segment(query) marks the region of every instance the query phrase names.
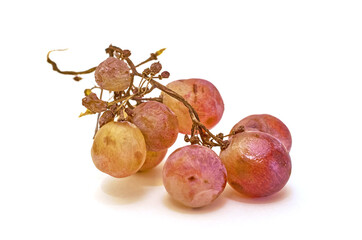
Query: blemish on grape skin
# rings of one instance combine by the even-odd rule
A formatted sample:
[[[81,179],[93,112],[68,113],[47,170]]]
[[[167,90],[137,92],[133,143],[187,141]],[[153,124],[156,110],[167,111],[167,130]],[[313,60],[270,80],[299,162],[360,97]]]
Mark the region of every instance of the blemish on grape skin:
[[[195,176],[191,176],[187,178],[188,180],[188,181],[192,182],[196,180],[196,177]]]
[[[109,136],[105,136],[103,140],[103,142],[107,145],[115,145],[116,144],[115,140],[114,140],[110,137]]]

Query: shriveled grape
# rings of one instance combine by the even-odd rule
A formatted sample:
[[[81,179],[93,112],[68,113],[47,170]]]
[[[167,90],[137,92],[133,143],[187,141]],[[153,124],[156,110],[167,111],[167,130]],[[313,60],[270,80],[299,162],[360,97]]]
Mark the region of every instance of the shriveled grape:
[[[282,121],[275,117],[271,115],[267,114],[257,114],[255,115],[251,115],[246,117],[240,121],[232,128],[231,132],[237,129],[242,125],[246,131],[259,131],[267,133],[272,135],[281,141],[286,148],[289,153],[292,145],[292,140],[290,132],[286,125]]]
[[[189,145],[176,150],[169,156],[164,165],[163,170],[163,183],[168,193],[176,200],[186,206],[195,208],[205,206],[209,204],[217,198],[221,194],[225,187],[226,183],[226,170],[217,154],[210,149],[206,147],[198,145]]]
[[[130,69],[126,63],[122,60],[113,57],[109,57],[104,61],[96,68],[95,75],[95,79],[97,84],[103,89],[111,91],[122,91],[128,88],[130,84],[131,80],[130,73]]]
[[[237,191],[251,197],[264,197],[276,193],[284,187],[290,177],[291,171],[291,162],[289,154],[286,149],[280,141],[271,135],[266,133],[255,131],[249,131],[236,134],[231,139],[230,144],[226,149],[221,151],[220,157],[227,170],[228,178],[228,183]]]
[[[201,79],[191,78],[193,79],[179,80],[168,83],[167,87],[181,95],[196,111],[198,114],[201,122],[209,129],[215,126],[221,119],[224,111],[224,104],[221,95],[215,86],[209,81]],[[177,115],[179,123],[179,132],[186,134],[191,134],[192,122],[189,114],[189,110],[183,105],[183,103],[172,97],[162,92],[163,102],[166,105]]]
[[[158,152],[151,151],[147,151],[146,158],[146,159],[139,171],[146,171],[155,167],[159,164],[160,164],[162,160],[163,160],[167,153],[168,149],[163,149],[165,150],[157,151]]]
[[[141,131],[145,139],[148,151],[158,151],[166,149],[172,146],[176,140],[178,135],[178,123],[176,115],[165,105],[159,102],[153,101],[142,103],[135,108],[132,113],[130,117],[130,121],[136,125]]]
[[[146,147],[143,135],[139,129],[134,124],[124,121],[122,122],[109,122],[99,129],[95,137],[91,151],[92,160],[97,168],[101,171],[117,178],[125,177],[136,173],[141,168],[145,161],[146,155]]]

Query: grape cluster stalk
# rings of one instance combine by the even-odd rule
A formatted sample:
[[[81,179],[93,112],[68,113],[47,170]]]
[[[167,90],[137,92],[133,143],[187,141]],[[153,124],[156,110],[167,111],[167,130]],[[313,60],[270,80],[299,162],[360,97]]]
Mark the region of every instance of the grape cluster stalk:
[[[114,91],[113,101],[106,102],[101,100],[103,91],[102,88],[99,99],[92,89],[86,89],[85,92],[86,97],[83,100],[83,105],[87,107],[87,111],[79,116],[82,116],[98,113],[97,122],[94,137],[100,127],[118,115],[118,120],[125,120],[127,115],[135,107],[130,103],[130,99],[136,101],[137,105],[145,101],[157,101],[162,102],[162,98],[148,98],[144,96],[150,93],[156,88],[181,102],[189,110],[189,114],[192,121],[191,136],[185,135],[184,140],[192,144],[197,144],[205,146],[209,148],[219,146],[222,150],[227,148],[229,141],[223,138],[229,136],[222,133],[215,135],[201,122],[198,114],[190,103],[185,100],[181,95],[155,80],[161,80],[169,77],[169,72],[165,71],[161,72],[162,66],[160,62],[155,62],[148,68],[146,68],[141,72],[136,69],[149,62],[158,60],[158,56],[162,54],[165,48],[150,54],[150,57],[136,65],[130,60],[131,52],[112,45],[104,49],[109,56],[126,61],[131,71],[130,76],[130,83],[127,89],[123,91]],[[88,74],[94,72],[97,67],[93,67],[84,71],[61,71],[53,60],[50,59],[50,53],[58,50],[48,51],[47,58],[47,62],[51,64],[55,72],[67,75],[75,75],[74,80],[79,82],[82,78],[78,75]],[[134,80],[136,76],[142,78],[138,87],[134,86]],[[231,135],[244,131],[243,126],[232,132]]]

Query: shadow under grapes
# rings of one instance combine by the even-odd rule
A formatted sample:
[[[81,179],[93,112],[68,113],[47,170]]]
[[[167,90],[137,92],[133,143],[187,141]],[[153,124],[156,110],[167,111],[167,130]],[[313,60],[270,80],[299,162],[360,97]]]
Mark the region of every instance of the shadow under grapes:
[[[156,167],[156,168],[143,172],[139,172],[135,174],[128,177],[122,178],[115,178],[110,176],[106,176],[102,182],[100,186],[100,190],[97,195],[98,200],[105,203],[112,204],[120,205],[125,204],[130,204],[140,200],[145,194],[149,190],[148,187],[154,187],[162,185],[162,179],[161,175],[162,167]]]

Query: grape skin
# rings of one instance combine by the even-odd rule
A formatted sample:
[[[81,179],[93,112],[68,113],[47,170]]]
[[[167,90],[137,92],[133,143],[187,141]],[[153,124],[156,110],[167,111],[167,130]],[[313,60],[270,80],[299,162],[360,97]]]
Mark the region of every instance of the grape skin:
[[[228,178],[228,183],[237,191],[249,197],[262,197],[271,195],[281,190],[287,182],[291,173],[291,160],[289,154],[286,149],[280,141],[269,134],[255,131],[249,131],[236,134],[231,138],[230,145],[220,153],[220,157],[227,170]]]
[[[129,120],[136,125],[141,131],[145,139],[148,151],[160,151],[168,148],[172,146],[176,140],[178,135],[178,121],[176,115],[165,105],[159,102],[151,101],[142,103],[135,108]]]
[[[124,121],[122,122],[109,122],[99,129],[94,139],[91,151],[92,159],[95,165],[99,170],[112,176],[118,178],[129,176],[137,172],[141,168],[145,161],[146,157],[146,145],[141,131],[133,124],[129,122]]]
[[[95,79],[98,86],[105,90],[114,91],[122,91],[128,88],[130,84],[131,80],[130,73],[130,69],[127,64],[123,61],[113,57],[109,57],[104,61],[96,68],[95,75]]]
[[[157,151],[158,152],[151,151],[147,151],[146,158],[146,159],[139,171],[146,171],[151,169],[155,167],[160,164],[162,160],[163,160],[167,153],[168,149],[163,149],[165,150]]]
[[[198,145],[189,145],[176,150],[169,156],[164,165],[163,170],[163,182],[166,190],[174,199],[186,206],[196,208],[206,206],[216,199],[224,190],[226,183],[226,170],[217,154],[210,149],[206,147]]]
[[[240,126],[244,126],[246,131],[259,131],[264,132],[270,134],[280,140],[286,148],[288,152],[291,150],[292,140],[290,132],[286,125],[282,121],[275,117],[271,115],[267,114],[257,114],[248,116],[240,121],[232,128],[231,132],[237,130]]]
[[[207,80],[194,78],[190,79],[173,81],[166,85],[166,86],[180,95],[188,102],[189,102],[198,114],[201,122],[209,129],[213,127],[221,120],[224,110],[224,104],[221,95],[215,86]],[[163,99],[163,103],[169,107],[177,116],[179,121],[179,132],[185,134],[191,134],[192,123],[188,108],[185,107],[182,102],[162,92]]]

